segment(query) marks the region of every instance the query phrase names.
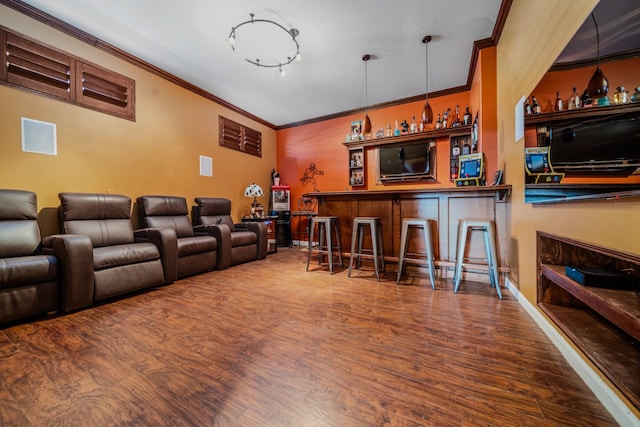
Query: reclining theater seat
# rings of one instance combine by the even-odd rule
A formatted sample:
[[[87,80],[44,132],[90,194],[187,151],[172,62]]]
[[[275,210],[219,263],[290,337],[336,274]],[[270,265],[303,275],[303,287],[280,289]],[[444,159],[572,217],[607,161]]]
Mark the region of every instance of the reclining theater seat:
[[[57,258],[52,255],[40,255],[40,231],[37,222],[37,203],[36,194],[26,191],[2,189],[0,193],[0,324],[22,319],[57,310],[59,302],[59,267]]]
[[[88,236],[90,253],[89,264],[92,268],[92,276],[85,293],[85,306],[97,301],[174,281],[176,277],[176,238],[173,230],[141,230],[135,233],[131,221],[131,199],[125,195],[80,193],[60,193],[59,218],[62,232]]]
[[[147,227],[172,228],[177,234],[177,249],[178,259],[177,276],[180,278],[216,269],[218,243],[215,237],[208,235],[196,235],[189,219],[186,199],[182,197],[166,196],[147,196],[138,197],[136,201],[141,224]]]
[[[192,206],[192,221],[197,233],[201,233],[206,226],[208,232],[216,237],[218,241],[218,269],[224,269],[231,266],[255,260],[266,258],[267,250],[267,226],[261,222],[247,222],[234,224],[231,215],[231,201],[224,198],[195,198],[196,206]]]

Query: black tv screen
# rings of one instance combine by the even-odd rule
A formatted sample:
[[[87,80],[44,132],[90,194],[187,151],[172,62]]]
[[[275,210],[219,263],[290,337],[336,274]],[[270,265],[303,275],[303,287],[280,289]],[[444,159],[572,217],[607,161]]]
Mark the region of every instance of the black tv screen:
[[[555,125],[550,128],[550,138],[551,148],[550,155],[553,166],[570,165],[592,163],[629,161],[634,162],[640,162],[640,117],[618,117],[611,119],[597,119],[566,125]]]
[[[429,150],[429,143],[421,143],[417,144],[389,147],[380,147],[379,160],[380,176],[401,175],[405,174],[409,175],[426,174],[430,173]]]

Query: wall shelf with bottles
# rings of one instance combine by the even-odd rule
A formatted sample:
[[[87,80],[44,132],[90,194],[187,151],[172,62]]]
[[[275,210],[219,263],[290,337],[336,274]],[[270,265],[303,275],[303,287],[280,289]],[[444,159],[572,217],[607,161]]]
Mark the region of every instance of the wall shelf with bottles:
[[[458,178],[458,170],[459,156],[462,155],[471,154],[472,150],[472,142],[470,133],[463,135],[452,135],[450,138],[450,180],[452,181]]]
[[[364,187],[366,183],[366,171],[365,156],[364,147],[360,146],[361,147],[355,147],[349,148],[349,184],[353,187]]]
[[[525,125],[538,124],[548,124],[560,121],[579,119],[583,119],[593,117],[612,115],[636,112],[640,111],[640,102],[636,102],[620,105],[598,106],[555,112],[545,113],[526,115],[524,121]]]
[[[433,130],[421,132],[404,134],[403,135],[379,138],[376,138],[346,142],[342,143],[348,148],[361,147],[374,147],[392,144],[409,142],[423,140],[434,139],[440,137],[445,137],[465,135],[469,136],[471,135],[472,125],[462,125],[464,126],[451,127],[444,129]]]

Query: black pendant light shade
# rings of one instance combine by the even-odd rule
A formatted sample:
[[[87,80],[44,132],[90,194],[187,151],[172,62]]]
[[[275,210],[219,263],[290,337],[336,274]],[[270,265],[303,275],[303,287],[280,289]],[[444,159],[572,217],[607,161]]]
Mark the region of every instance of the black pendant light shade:
[[[596,104],[607,105],[608,81],[604,74],[599,67],[599,61],[600,57],[599,50],[599,33],[598,26],[593,13],[590,13],[595,26],[597,43],[597,68],[593,75],[589,81],[587,89],[589,95],[591,99],[596,100]],[[607,98],[599,101],[597,101],[601,98]]]

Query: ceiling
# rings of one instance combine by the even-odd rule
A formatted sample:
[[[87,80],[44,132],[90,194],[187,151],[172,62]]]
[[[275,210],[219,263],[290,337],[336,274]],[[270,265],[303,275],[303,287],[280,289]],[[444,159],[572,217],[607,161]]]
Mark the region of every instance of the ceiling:
[[[491,37],[503,0],[405,0],[398,2],[383,0],[325,0],[318,2],[303,0],[244,0],[238,3],[207,0],[164,1],[150,0],[23,0],[31,5],[132,55],[159,68],[276,127],[284,126],[342,112],[424,95],[426,84],[426,56],[422,36],[432,35],[433,39],[428,45],[428,90],[434,92],[467,85],[474,42]],[[600,30],[601,54],[640,48],[640,2],[628,0],[602,0],[595,11]],[[273,25],[246,24],[236,30],[236,51],[226,42],[232,27],[250,19],[250,12],[258,19],[274,20],[286,28],[297,28],[302,59],[284,67],[287,76],[281,76],[277,68],[256,67],[245,60],[259,58],[263,62],[279,63],[295,53],[295,45],[286,32]],[[571,62],[595,57],[593,23],[588,19],[574,39],[560,56],[557,62]],[[371,54],[365,80],[364,54]]]

